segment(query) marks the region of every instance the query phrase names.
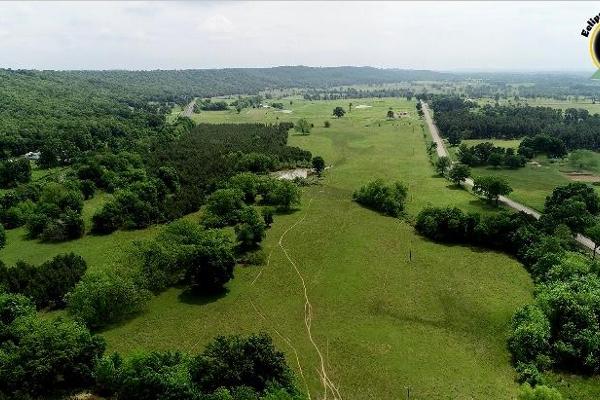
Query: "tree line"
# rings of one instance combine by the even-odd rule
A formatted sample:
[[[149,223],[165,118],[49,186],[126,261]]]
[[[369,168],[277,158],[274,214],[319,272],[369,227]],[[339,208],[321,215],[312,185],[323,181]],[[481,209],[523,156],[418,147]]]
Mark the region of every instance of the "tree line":
[[[471,244],[504,251],[517,257],[533,277],[536,286],[534,303],[523,307],[516,312],[512,319],[508,346],[513,358],[520,382],[526,382],[534,386],[544,384],[543,371],[554,369],[595,375],[600,372],[600,347],[595,339],[599,336],[600,304],[598,297],[600,290],[600,267],[594,256],[589,256],[577,249],[573,237],[577,232],[588,233],[593,240],[600,243],[600,199],[592,187],[582,183],[573,183],[565,186],[557,187],[546,200],[544,212],[539,220],[525,213],[502,211],[493,215],[482,215],[475,213],[465,213],[457,208],[425,208],[416,218],[415,229],[422,235],[438,242]]]
[[[568,150],[579,149],[585,149],[596,150],[600,149],[600,114],[591,115],[587,110],[571,108],[564,111],[547,107],[532,107],[526,104],[493,105],[489,104],[482,106],[458,96],[432,95],[424,95],[418,97],[429,99],[432,108],[435,112],[434,117],[437,125],[443,135],[450,138],[465,139],[489,139],[493,138],[510,139],[529,137],[526,147],[538,153],[546,152],[552,157],[562,157]],[[538,143],[540,148],[534,148],[536,140],[543,140],[539,138],[545,138],[546,143]],[[531,155],[532,151],[520,153],[525,156]]]

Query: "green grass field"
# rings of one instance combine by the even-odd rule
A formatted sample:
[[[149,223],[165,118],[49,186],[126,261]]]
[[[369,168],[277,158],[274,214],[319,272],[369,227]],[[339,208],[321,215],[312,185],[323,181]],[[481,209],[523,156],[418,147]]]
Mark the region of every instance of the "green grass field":
[[[306,117],[317,126],[309,136],[292,135],[291,143],[321,154],[331,165],[321,185],[306,188],[301,209],[294,214],[278,216],[263,246],[271,256],[267,267],[238,268],[226,296],[216,299],[191,299],[177,289],[170,290],[152,300],[148,313],[104,332],[111,349],[123,351],[145,348],[197,350],[218,333],[244,333],[265,329],[272,334],[298,373],[302,371],[311,394],[316,398],[322,390],[317,369],[320,365],[316,350],[309,340],[304,323],[304,300],[300,277],[277,243],[282,234],[296,222],[303,218],[282,240],[307,286],[307,293],[313,308],[312,335],[325,360],[326,371],[346,399],[399,399],[410,385],[412,399],[513,398],[517,390],[505,345],[508,320],[516,307],[530,300],[532,287],[529,277],[517,262],[504,255],[458,246],[442,246],[419,238],[407,223],[383,216],[360,207],[351,201],[352,191],[371,178],[401,179],[410,186],[408,212],[413,215],[427,204],[446,205],[455,204],[469,210],[481,210],[482,203],[462,190],[449,190],[447,181],[434,177],[425,152],[425,141],[420,122],[414,118],[412,103],[387,100],[364,102],[373,108],[358,110],[338,121],[328,116],[336,102],[293,103],[291,119]],[[208,122],[236,122],[269,120],[280,113],[252,110],[240,113],[202,113],[196,118]],[[411,110],[411,118],[385,122],[385,112],[390,108]],[[331,120],[332,128],[320,128],[325,120]]]
[[[454,189],[445,179],[435,177],[425,150],[428,137],[414,111],[414,103],[391,99],[383,100],[355,100],[353,105],[366,104],[372,108],[356,109],[340,120],[330,117],[333,106],[348,104],[334,101],[308,102],[293,100],[291,115],[264,109],[236,112],[205,112],[193,117],[200,122],[274,122],[304,117],[316,125],[309,136],[291,134],[290,143],[323,156],[330,167],[319,185],[305,187],[301,209],[286,215],[278,215],[263,244],[270,261],[263,267],[238,267],[225,295],[214,298],[196,298],[175,287],[154,298],[145,313],[104,330],[110,351],[130,353],[139,349],[177,349],[196,352],[218,334],[248,333],[264,330],[270,333],[298,375],[300,383],[316,399],[322,397],[321,367],[339,390],[343,399],[402,399],[409,386],[412,399],[515,399],[517,388],[506,345],[508,323],[515,309],[532,300],[532,281],[517,261],[503,254],[469,247],[440,245],[417,236],[409,223],[377,214],[352,202],[352,191],[374,177],[403,181],[409,186],[408,213],[411,217],[427,205],[455,205],[470,211],[494,212],[466,191]],[[62,244],[43,244],[23,239],[23,229],[9,231],[7,247],[0,252],[3,261],[11,263],[20,258],[39,263],[59,252],[74,251],[84,256],[92,269],[122,264],[132,240],[153,237],[160,227],[139,231],[117,232],[109,236],[90,236]],[[585,382],[565,377],[560,387],[575,387],[581,394],[573,399],[584,399],[599,386],[595,381]],[[311,329],[314,345],[306,330],[303,280],[312,309]],[[405,119],[387,121],[384,117],[389,107],[411,112]],[[86,203],[84,214],[88,218],[107,196],[102,194]],[[322,127],[325,120],[331,121],[331,128]]]

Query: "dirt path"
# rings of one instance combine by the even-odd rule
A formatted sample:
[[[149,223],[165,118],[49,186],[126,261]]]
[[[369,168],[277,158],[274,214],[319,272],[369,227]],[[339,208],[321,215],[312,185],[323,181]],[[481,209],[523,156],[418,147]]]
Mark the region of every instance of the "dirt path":
[[[192,116],[193,114],[194,106],[196,102],[197,99],[195,97],[184,109],[181,113],[180,115],[188,118]]]
[[[438,156],[449,156],[439,132],[432,119],[429,107],[426,102],[421,102],[424,116],[433,140],[437,145],[437,152]],[[541,217],[540,213],[522,204],[503,196],[499,196],[499,202],[512,209],[524,212],[538,219]],[[586,237],[578,233],[575,238],[579,245],[593,252],[595,248],[593,241]],[[466,178],[465,183],[470,189],[475,184],[471,178]],[[596,253],[600,254],[600,248]]]
[[[279,240],[278,244],[289,262],[293,267],[301,282],[303,289],[303,293],[305,301],[304,310],[304,320],[307,333],[309,340],[317,353],[320,361],[320,368],[316,370],[319,373],[324,390],[322,400],[326,400],[330,392],[334,400],[342,400],[341,394],[336,386],[330,378],[327,371],[325,359],[320,349],[312,335],[312,328],[313,308],[308,295],[308,291],[305,280],[295,262],[291,257],[284,246],[283,241],[286,235],[296,226],[305,220],[313,200],[312,198],[308,204],[305,214],[300,218],[285,231],[284,231]]]

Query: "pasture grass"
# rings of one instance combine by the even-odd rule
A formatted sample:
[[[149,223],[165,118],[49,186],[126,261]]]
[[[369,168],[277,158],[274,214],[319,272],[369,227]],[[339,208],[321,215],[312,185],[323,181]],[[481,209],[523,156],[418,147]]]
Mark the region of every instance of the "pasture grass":
[[[319,185],[305,188],[302,206],[294,213],[277,216],[263,245],[270,257],[267,265],[260,267],[238,267],[225,295],[211,298],[193,298],[180,289],[171,289],[153,299],[146,314],[103,331],[111,350],[129,352],[139,349],[180,349],[195,352],[217,334],[244,333],[266,330],[271,334],[297,372],[301,369],[313,398],[318,398],[322,390],[318,375],[319,359],[304,327],[304,300],[300,278],[278,244],[282,234],[296,222],[303,218],[282,240],[306,284],[308,296],[313,307],[312,330],[315,341],[324,356],[328,373],[346,399],[399,399],[410,386],[412,399],[515,398],[516,386],[505,343],[509,320],[515,308],[531,300],[532,284],[527,274],[516,261],[502,254],[461,246],[446,246],[433,243],[418,236],[407,222],[383,216],[359,206],[351,200],[353,190],[375,177],[404,181],[409,187],[408,214],[413,216],[426,205],[456,205],[467,210],[488,212],[483,203],[462,190],[451,190],[445,180],[435,177],[425,151],[426,141],[420,122],[414,116],[414,103],[395,100],[369,101],[373,108],[356,110],[338,121],[328,115],[338,102],[294,102],[292,118],[305,117],[316,124],[310,135],[291,135],[290,142],[323,156],[330,167]],[[279,115],[265,110],[252,110],[240,114],[224,112],[201,113],[197,118],[206,122],[246,122]],[[385,121],[385,113],[390,106],[412,112],[406,120]],[[329,119],[333,125],[326,129],[316,123]]]
[[[533,285],[529,276],[517,261],[501,253],[469,247],[436,244],[416,235],[410,221],[425,205],[455,205],[468,211],[495,212],[466,191],[453,188],[448,181],[435,176],[425,149],[429,138],[414,110],[414,102],[391,99],[359,99],[352,103],[373,105],[366,109],[355,109],[339,120],[329,115],[337,104],[347,108],[347,101],[292,101],[290,115],[267,109],[201,113],[193,116],[199,122],[273,122],[306,118],[316,126],[309,135],[290,134],[290,143],[323,156],[330,167],[318,185],[304,188],[302,204],[295,212],[277,216],[262,246],[269,256],[266,266],[237,268],[225,294],[209,298],[192,296],[181,288],[172,288],[153,298],[144,313],[103,330],[110,351],[162,350],[173,349],[197,352],[217,334],[245,334],[262,330],[269,332],[298,375],[300,387],[308,389],[314,399],[322,397],[318,353],[308,337],[304,319],[303,278],[312,307],[312,334],[317,348],[322,352],[330,379],[337,385],[344,399],[402,399],[409,386],[412,399],[515,399],[517,388],[506,345],[509,321],[516,308],[531,301]],[[9,230],[7,247],[0,251],[1,260],[11,263],[21,258],[38,263],[60,252],[74,251],[85,257],[92,270],[123,263],[133,240],[154,237],[160,226],[138,231],[120,231],[107,236],[86,235],[82,239],[60,244],[44,244],[23,239],[24,229]],[[409,188],[406,220],[386,217],[351,202],[353,190],[377,177],[405,182]],[[85,204],[84,214],[87,221],[109,195],[101,194]],[[385,120],[388,108],[411,113],[400,120]],[[294,268],[279,245],[279,239],[298,269]],[[567,384],[580,386],[581,393],[592,393],[572,379]],[[322,127],[325,120],[331,121],[331,128]],[[197,214],[186,217],[197,221]]]

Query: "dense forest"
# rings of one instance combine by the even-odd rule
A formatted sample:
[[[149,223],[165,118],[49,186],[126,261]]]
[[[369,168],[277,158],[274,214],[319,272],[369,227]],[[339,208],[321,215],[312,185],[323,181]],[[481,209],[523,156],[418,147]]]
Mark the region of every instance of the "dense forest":
[[[488,104],[481,106],[474,102],[458,96],[432,95],[418,95],[419,98],[429,99],[431,106],[435,112],[434,118],[442,134],[447,137],[458,137],[458,139],[489,139],[493,138],[510,139],[526,137],[547,136],[555,140],[557,139],[562,143],[549,143],[550,149],[533,149],[539,152],[545,152],[551,154],[556,151],[558,157],[565,154],[564,147],[569,150],[578,149],[600,150],[600,114],[590,114],[587,110],[571,108],[564,111],[548,107],[533,107],[519,102],[506,105],[494,104]]]

